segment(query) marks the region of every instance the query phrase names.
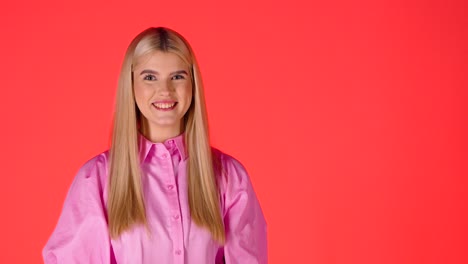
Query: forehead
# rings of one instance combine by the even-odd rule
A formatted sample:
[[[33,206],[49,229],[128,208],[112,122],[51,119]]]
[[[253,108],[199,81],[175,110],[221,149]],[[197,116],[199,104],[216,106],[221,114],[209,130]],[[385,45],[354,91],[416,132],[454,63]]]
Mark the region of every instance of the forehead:
[[[180,56],[174,53],[170,52],[156,51],[148,53],[137,58],[135,65],[135,70],[150,69],[156,70],[159,72],[178,70],[184,69],[187,70],[188,66],[180,57]]]

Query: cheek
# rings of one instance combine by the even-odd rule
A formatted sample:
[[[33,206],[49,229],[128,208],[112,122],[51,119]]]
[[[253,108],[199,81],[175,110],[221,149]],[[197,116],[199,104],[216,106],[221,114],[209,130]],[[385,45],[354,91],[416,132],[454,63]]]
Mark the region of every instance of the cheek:
[[[193,96],[192,87],[186,87],[185,91],[184,89],[185,95],[185,97],[187,101],[187,104],[191,105],[189,104],[191,103]]]
[[[191,89],[187,92],[187,98],[189,106],[190,104],[191,103],[193,99],[193,95]]]
[[[136,86],[134,88],[134,94],[135,100],[137,105],[141,112],[141,107],[143,107],[145,103],[145,97],[146,99],[145,90],[140,87]]]
[[[178,91],[178,97],[183,100],[183,110],[184,114],[186,114],[192,102],[192,98],[193,96],[191,87],[180,87],[180,88]]]

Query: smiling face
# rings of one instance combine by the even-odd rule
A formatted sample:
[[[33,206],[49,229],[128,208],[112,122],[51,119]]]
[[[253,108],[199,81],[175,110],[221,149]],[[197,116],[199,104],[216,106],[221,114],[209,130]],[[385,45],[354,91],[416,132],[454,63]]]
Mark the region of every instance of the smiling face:
[[[137,61],[133,70],[133,84],[136,103],[142,115],[141,132],[149,139],[154,142],[161,142],[168,138],[174,137],[183,132],[183,118],[190,106],[192,99],[192,82],[189,67],[176,53],[156,51],[140,57]]]

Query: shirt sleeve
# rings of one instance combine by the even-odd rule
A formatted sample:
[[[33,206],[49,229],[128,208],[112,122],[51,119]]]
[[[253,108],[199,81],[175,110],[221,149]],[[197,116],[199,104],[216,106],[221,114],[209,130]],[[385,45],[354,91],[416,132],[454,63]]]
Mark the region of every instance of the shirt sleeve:
[[[45,264],[66,263],[90,263],[109,264],[115,262],[111,260],[111,247],[105,208],[102,197],[103,189],[102,179],[106,171],[104,156],[97,156],[85,164],[78,172],[69,190],[59,219],[54,231],[42,251]]]
[[[253,188],[249,177],[245,169],[242,164],[230,156],[224,155],[225,159],[224,166],[226,174],[225,190],[224,197],[225,201],[224,206],[224,221],[226,233],[226,241],[224,247],[225,264],[235,264],[239,263],[246,264],[262,264],[267,263],[267,227],[265,219],[258,200]]]

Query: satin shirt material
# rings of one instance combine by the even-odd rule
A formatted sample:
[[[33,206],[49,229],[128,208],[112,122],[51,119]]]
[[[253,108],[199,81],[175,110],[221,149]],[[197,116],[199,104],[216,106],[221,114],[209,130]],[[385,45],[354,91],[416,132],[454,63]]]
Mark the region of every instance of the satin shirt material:
[[[217,175],[220,189],[221,208],[226,234],[226,243],[222,246],[215,242],[207,230],[198,226],[191,220],[187,194],[187,158],[183,134],[162,143],[154,143],[139,134],[139,152],[142,171],[142,181],[146,211],[150,233],[143,227],[135,227],[125,232],[117,239],[111,239],[108,232],[106,203],[108,180],[108,171],[109,151],[104,152],[88,161],[78,172],[69,190],[57,225],[43,250],[44,263],[99,263],[107,264],[116,263],[120,264],[179,263],[225,263],[231,264],[267,263],[267,239],[265,219],[248,175],[241,163],[232,157],[215,149],[213,154],[219,156],[225,176]]]

